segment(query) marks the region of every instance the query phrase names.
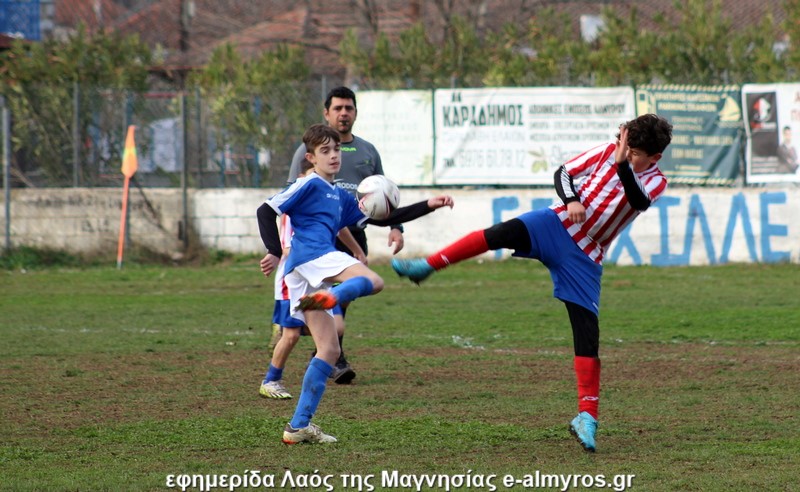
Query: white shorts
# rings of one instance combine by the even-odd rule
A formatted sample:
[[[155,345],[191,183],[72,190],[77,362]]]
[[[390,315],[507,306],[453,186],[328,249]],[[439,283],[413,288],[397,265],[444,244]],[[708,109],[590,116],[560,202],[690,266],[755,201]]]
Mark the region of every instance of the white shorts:
[[[298,266],[291,272],[285,276],[285,281],[289,291],[290,305],[290,315],[294,318],[306,322],[302,311],[297,310],[300,298],[321,289],[326,289],[332,287],[332,282],[325,281],[325,279],[335,276],[354,264],[359,264],[358,260],[343,252],[335,251],[326,254],[318,258]],[[333,310],[325,310],[329,315],[333,317]]]

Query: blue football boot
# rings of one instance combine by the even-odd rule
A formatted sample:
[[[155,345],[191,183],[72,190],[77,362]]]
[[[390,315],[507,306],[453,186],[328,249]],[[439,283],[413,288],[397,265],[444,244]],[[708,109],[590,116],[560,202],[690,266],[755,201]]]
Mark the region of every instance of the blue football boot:
[[[570,433],[575,436],[584,449],[589,452],[595,452],[595,436],[598,424],[598,421],[587,412],[581,412],[571,421],[569,429]]]
[[[423,258],[416,259],[404,260],[396,259],[392,259],[391,265],[395,272],[402,277],[407,277],[412,281],[417,284],[423,281],[435,271],[433,267]]]

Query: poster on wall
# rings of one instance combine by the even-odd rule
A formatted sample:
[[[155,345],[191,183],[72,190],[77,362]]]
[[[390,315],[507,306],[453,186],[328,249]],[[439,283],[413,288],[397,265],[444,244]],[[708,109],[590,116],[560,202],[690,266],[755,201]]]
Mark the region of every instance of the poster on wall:
[[[435,140],[434,185],[552,185],[554,171],[567,160],[595,146],[613,140],[620,124],[635,117],[633,87],[599,88],[553,88],[516,88],[438,89],[434,95],[434,120]]]
[[[659,163],[659,167],[672,183],[699,185],[733,185],[738,177],[743,166],[742,150],[743,144],[743,120],[739,102],[741,97],[739,86],[644,85],[637,88],[636,93],[637,114],[655,113],[666,118],[673,126],[673,139]]]
[[[429,186],[433,184],[433,138],[432,103],[433,91],[413,90],[405,91],[358,91],[357,96],[358,115],[354,130],[354,134],[372,143],[380,153],[384,174],[399,185],[408,186]]]
[[[800,182],[800,163],[798,159],[798,145],[800,138],[800,84],[747,84],[742,87],[742,106],[746,116],[745,130],[747,134],[746,159],[746,183]]]

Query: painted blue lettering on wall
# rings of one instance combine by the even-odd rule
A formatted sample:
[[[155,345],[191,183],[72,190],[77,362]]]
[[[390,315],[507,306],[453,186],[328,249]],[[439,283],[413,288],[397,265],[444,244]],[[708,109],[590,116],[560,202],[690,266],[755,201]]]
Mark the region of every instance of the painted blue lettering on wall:
[[[743,192],[732,196],[727,222],[722,238],[717,237],[722,243],[720,256],[717,255],[708,215],[702,201],[700,194],[692,194],[689,198],[684,231],[682,252],[670,253],[669,222],[671,212],[674,219],[676,207],[681,206],[682,198],[671,196],[663,196],[653,206],[658,209],[660,251],[650,256],[649,263],[656,266],[685,266],[690,264],[697,226],[703,243],[708,264],[728,263],[735,237],[744,237],[749,259],[754,262],[762,261],[767,263],[790,261],[791,255],[789,251],[772,250],[772,237],[789,237],[788,225],[770,223],[769,213],[771,205],[782,205],[787,203],[787,193],[782,192],[765,192],[759,194],[759,213],[761,254],[759,258],[751,217]],[[635,221],[632,226],[625,228],[620,234],[606,258],[608,263],[617,263],[624,252],[629,255],[633,264],[638,265],[643,264],[642,257],[631,234],[631,227],[635,227]],[[494,198],[492,202],[494,224],[504,220],[503,214],[513,210],[518,215],[519,200],[513,196]],[[552,199],[546,198],[536,198],[531,200],[531,210],[550,206]],[[734,236],[738,222],[741,222],[741,235]],[[495,258],[500,259],[503,254],[499,251],[495,251]]]
[[[790,252],[786,251],[772,251],[770,237],[775,236],[788,237],[788,227],[785,225],[777,225],[769,223],[769,204],[786,204],[786,194],[783,192],[774,193],[765,192],[760,195],[760,203],[761,241],[762,261],[769,263],[776,262],[790,261]]]
[[[540,209],[547,208],[553,203],[553,199],[547,198],[534,198],[531,202],[531,210],[535,210]]]
[[[630,235],[631,225],[629,225],[621,231],[607,260],[609,263],[616,263],[624,250],[628,250],[628,253],[631,257],[634,264],[638,265],[642,264],[641,256],[636,248]]]
[[[661,228],[660,238],[661,252],[651,257],[652,265],[659,266],[689,265],[690,261],[694,236],[695,223],[699,221],[708,262],[713,265],[717,262],[709,224],[705,211],[698,195],[694,194],[690,198],[689,208],[685,227],[683,252],[679,254],[670,254],[669,250],[668,223],[668,216],[667,207],[681,204],[681,200],[675,197],[664,196],[653,205],[659,207],[659,212]]]
[[[720,258],[720,263],[727,263],[733,240],[733,234],[736,223],[736,217],[740,215],[742,219],[742,226],[746,241],[747,246],[751,261],[758,262],[758,256],[755,247],[755,240],[749,214],[744,195],[740,193],[733,197],[727,226],[725,231],[721,257]]]

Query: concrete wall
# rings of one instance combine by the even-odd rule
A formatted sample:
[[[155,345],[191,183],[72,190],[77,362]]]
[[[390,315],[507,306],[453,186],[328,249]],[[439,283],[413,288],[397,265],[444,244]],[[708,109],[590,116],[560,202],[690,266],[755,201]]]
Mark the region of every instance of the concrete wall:
[[[10,233],[12,247],[23,246],[62,250],[70,252],[116,256],[120,226],[122,195],[122,189],[75,188],[55,189],[14,189],[11,194]],[[179,237],[179,228],[183,213],[180,189],[146,189],[143,194],[132,188],[129,197],[129,220],[127,228],[131,245],[170,255],[181,251],[183,244]],[[5,208],[3,203],[0,227],[4,238],[6,229]]]
[[[800,189],[730,189],[674,188],[623,233],[607,252],[606,261],[620,264],[701,265],[734,262],[800,262]],[[27,245],[62,249],[73,252],[115,254],[120,222],[121,190],[117,189],[13,189],[11,207],[11,246]],[[407,204],[441,193],[451,194],[456,200],[456,208],[440,210],[406,225],[406,246],[400,256],[427,255],[466,233],[551,203],[554,193],[548,189],[468,189],[446,190],[402,189],[402,202]],[[278,189],[200,189],[188,193],[191,227],[204,247],[239,253],[261,253],[264,249],[259,237],[255,209]],[[131,189],[129,230],[131,243],[170,255],[181,251],[182,243],[178,235],[182,215],[181,192],[175,189],[147,189],[142,192]],[[390,257],[391,251],[386,244],[388,229],[368,227],[371,260],[382,260]],[[509,252],[490,252],[484,256],[488,259],[507,257]],[[0,230],[5,231],[5,211],[0,216]]]

